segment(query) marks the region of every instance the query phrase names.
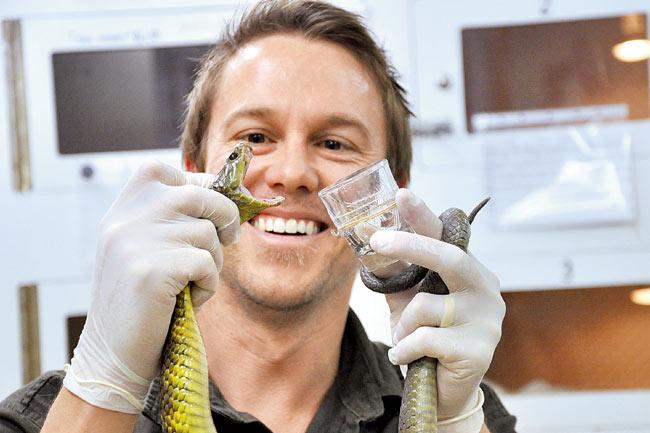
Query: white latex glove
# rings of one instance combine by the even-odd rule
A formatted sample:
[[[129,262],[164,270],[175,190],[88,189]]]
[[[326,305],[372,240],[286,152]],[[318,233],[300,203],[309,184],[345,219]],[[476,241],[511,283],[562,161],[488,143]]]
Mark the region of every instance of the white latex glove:
[[[423,201],[407,190],[401,189],[397,194],[396,199],[400,213],[418,234],[390,231],[381,231],[374,234],[370,240],[371,247],[380,254],[423,266],[439,273],[450,291],[450,295],[437,295],[426,293],[417,293],[417,287],[408,291],[385,296],[391,312],[391,324],[394,346],[389,352],[389,357],[394,364],[405,365],[424,356],[434,357],[439,360],[437,372],[438,388],[438,420],[449,420],[470,412],[477,406],[479,395],[478,387],[490,364],[501,335],[501,326],[505,313],[505,304],[500,294],[500,285],[496,276],[487,269],[470,254],[465,254],[461,249],[441,241],[442,223],[429,209]],[[440,426],[440,433],[454,432],[471,433],[478,432],[483,424],[483,412],[479,409],[471,416],[444,426]],[[439,327],[444,313],[446,296],[453,298],[454,309],[453,320],[445,328]]]
[[[223,260],[221,244],[227,245],[237,241],[239,236],[239,215],[236,205],[224,196],[208,188],[214,180],[214,175],[182,172],[164,164],[153,161],[144,164],[132,177],[101,222],[93,286],[93,299],[82,334],[64,382],[66,388],[90,404],[107,409],[127,413],[139,413],[150,383],[159,370],[161,354],[177,295],[189,282],[193,282],[193,301],[197,307],[207,300],[216,289]]]

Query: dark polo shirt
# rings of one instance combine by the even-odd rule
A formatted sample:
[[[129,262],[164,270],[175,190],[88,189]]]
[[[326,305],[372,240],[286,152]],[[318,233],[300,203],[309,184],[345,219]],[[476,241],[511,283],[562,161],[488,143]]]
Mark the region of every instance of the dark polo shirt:
[[[388,348],[382,344],[370,342],[356,315],[350,311],[345,329],[338,372],[334,386],[329,389],[306,433],[324,432],[396,433],[403,380],[399,368],[389,363],[386,354]],[[63,371],[53,371],[45,374],[11,395],[0,404],[0,433],[36,433],[40,431],[50,406],[62,387]],[[213,419],[219,433],[269,433],[269,429],[252,415],[240,412],[231,407],[214,384],[210,382],[210,397]],[[482,384],[485,395],[484,411],[486,422],[491,433],[514,433],[515,418],[507,412],[493,390]],[[159,418],[159,401],[160,383],[156,379],[152,384],[143,410],[136,423],[134,433],[162,433]]]

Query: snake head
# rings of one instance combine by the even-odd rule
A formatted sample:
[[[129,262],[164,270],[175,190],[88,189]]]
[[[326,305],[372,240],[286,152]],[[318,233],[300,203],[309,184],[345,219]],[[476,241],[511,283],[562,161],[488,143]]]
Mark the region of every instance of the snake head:
[[[227,158],[223,167],[218,174],[216,179],[211,188],[227,196],[226,192],[239,190],[242,184],[252,158],[252,150],[249,142],[238,142]]]
[[[263,210],[270,207],[278,206],[284,201],[284,197],[278,196],[268,199],[260,199],[253,197],[249,190],[243,186],[243,182],[251,160],[253,156],[252,150],[250,144],[244,141],[239,141],[227,158],[225,163],[212,186],[212,189],[226,196],[236,204],[239,210],[240,216],[240,223],[246,222]]]

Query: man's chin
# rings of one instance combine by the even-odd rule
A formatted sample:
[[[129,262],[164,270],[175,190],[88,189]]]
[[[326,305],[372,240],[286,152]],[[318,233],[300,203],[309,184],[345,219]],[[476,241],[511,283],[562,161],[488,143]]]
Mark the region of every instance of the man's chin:
[[[252,290],[247,287],[241,286],[238,291],[240,295],[244,297],[248,303],[252,304],[261,309],[279,313],[284,312],[290,312],[294,313],[298,311],[308,310],[318,303],[317,300],[322,296],[319,296],[318,290],[307,291],[302,291],[299,293],[278,293],[278,290],[266,288],[259,288],[259,290]]]
[[[224,266],[221,272],[221,280],[242,302],[242,306],[251,306],[257,314],[265,311],[272,312],[290,312],[294,314],[299,310],[307,311],[316,308],[336,292],[350,288],[357,270],[357,261],[352,252],[345,243],[333,242],[328,237],[326,241],[298,243],[294,245],[267,245],[254,247],[249,243],[242,242],[224,249]]]
[[[274,312],[296,312],[300,310],[310,310],[317,307],[336,291],[348,289],[351,285],[357,270],[357,260],[331,260],[329,266],[322,263],[328,259],[313,251],[305,251],[304,249],[268,248],[261,252],[257,252],[254,264],[235,255],[227,258],[221,277],[224,284],[235,292],[244,303],[255,307],[259,313],[259,308]]]
[[[233,290],[246,304],[276,312],[293,312],[310,309],[330,294],[339,285],[326,272],[319,275],[309,275],[309,266],[305,264],[305,256],[297,253],[293,254],[287,251],[277,251],[282,257],[273,262],[273,266],[262,265],[248,273],[241,268],[233,273],[225,268],[222,276],[224,283]]]

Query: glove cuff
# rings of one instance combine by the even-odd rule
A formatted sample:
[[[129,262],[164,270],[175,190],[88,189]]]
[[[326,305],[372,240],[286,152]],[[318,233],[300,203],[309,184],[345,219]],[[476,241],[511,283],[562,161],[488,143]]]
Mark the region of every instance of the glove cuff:
[[[466,412],[450,419],[439,420],[438,425],[439,429],[438,430],[439,433],[479,433],[484,423],[484,415],[482,406],[484,402],[484,394],[481,388],[478,387],[477,403],[473,408]]]
[[[89,317],[70,365],[66,365],[66,374],[63,384],[68,390],[90,404],[109,410],[132,414],[137,414],[142,411],[149,387],[150,381],[143,378],[136,374],[117,358],[98,332],[94,332],[92,317]]]

